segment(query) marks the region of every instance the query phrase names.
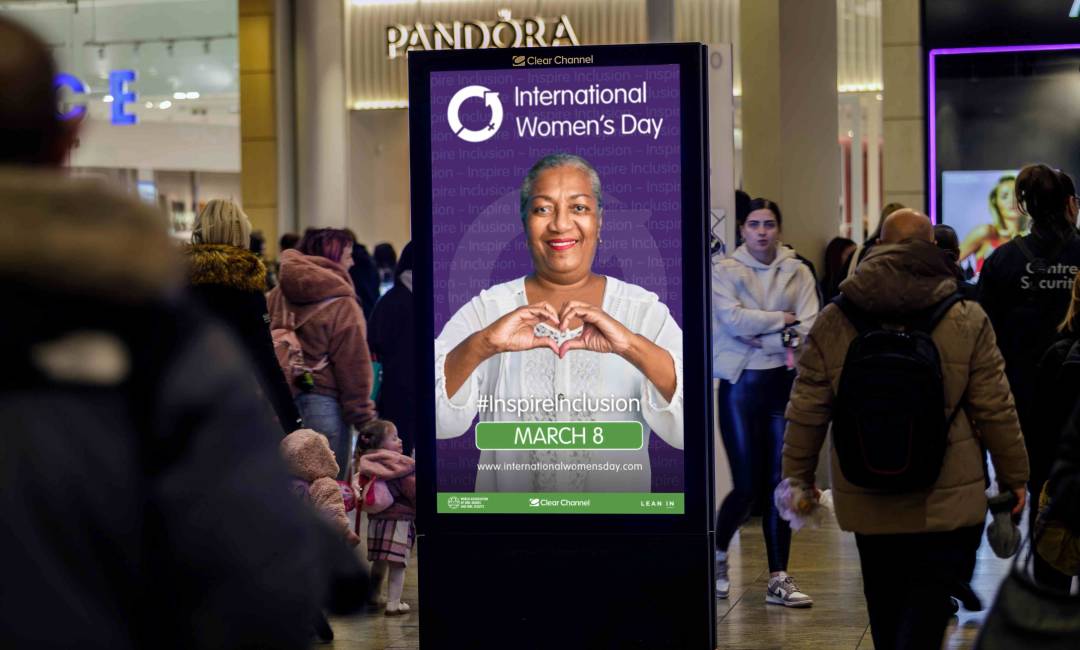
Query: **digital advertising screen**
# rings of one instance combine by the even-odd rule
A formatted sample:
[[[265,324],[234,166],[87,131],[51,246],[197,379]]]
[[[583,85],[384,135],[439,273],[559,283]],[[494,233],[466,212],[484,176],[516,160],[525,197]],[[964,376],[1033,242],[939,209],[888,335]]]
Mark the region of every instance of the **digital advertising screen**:
[[[961,241],[961,255],[969,272],[978,273],[983,261],[993,250],[1016,235],[1026,233],[1031,228],[1015,204],[1014,187],[1015,174],[1026,164],[1045,163],[1080,179],[1080,43],[1053,45],[999,46],[932,49],[928,55],[928,162],[931,217],[956,229]]]
[[[558,57],[515,53],[501,69],[432,70],[425,79],[430,108],[430,206],[436,511],[446,515],[682,515],[686,509],[686,418],[684,258],[704,253],[684,250],[684,221],[690,208],[694,224],[704,223],[701,205],[685,206],[682,71],[678,63],[598,64],[593,55],[567,56],[563,50]]]

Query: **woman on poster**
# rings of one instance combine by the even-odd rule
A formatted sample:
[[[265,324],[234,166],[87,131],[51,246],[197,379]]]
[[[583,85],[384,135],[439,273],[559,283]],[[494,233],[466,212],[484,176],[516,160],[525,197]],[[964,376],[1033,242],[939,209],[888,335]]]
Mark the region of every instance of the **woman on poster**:
[[[989,209],[994,222],[977,227],[967,234],[961,244],[959,257],[962,265],[967,267],[977,275],[981,273],[983,265],[987,257],[1003,244],[1020,235],[1026,230],[1023,215],[1018,208],[1015,193],[1015,176],[1010,174],[1001,177],[990,192],[989,199]]]
[[[603,222],[603,206],[599,175],[589,162],[572,154],[551,154],[532,165],[521,188],[520,210],[534,273],[484,290],[455,313],[435,341],[436,403],[436,436],[442,440],[466,434],[478,414],[481,421],[570,422],[637,420],[643,424],[644,438],[641,449],[630,451],[482,451],[479,463],[481,468],[498,462],[500,469],[478,469],[476,492],[651,492],[649,432],[654,431],[671,446],[683,448],[682,330],[658,296],[636,285],[592,272]],[[509,412],[504,400],[556,400],[557,409]],[[596,464],[606,464],[604,470],[595,471]]]

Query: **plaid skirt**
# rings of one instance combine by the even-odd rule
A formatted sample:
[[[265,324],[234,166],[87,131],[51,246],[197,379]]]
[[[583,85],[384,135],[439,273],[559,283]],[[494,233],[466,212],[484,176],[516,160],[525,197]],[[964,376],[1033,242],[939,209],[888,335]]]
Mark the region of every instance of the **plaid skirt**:
[[[368,561],[383,560],[407,565],[415,540],[415,526],[412,520],[369,519],[368,524]]]

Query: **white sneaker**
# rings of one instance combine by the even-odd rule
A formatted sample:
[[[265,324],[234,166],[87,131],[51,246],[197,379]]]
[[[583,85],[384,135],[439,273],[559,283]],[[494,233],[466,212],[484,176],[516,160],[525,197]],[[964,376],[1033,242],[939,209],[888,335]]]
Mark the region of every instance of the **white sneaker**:
[[[806,608],[812,606],[813,599],[801,591],[793,578],[785,574],[770,579],[767,586],[766,603],[774,604],[792,608]]]
[[[725,599],[729,598],[730,588],[730,581],[728,575],[727,553],[718,551],[716,553],[715,571],[716,579],[715,587],[716,593],[716,598]]]

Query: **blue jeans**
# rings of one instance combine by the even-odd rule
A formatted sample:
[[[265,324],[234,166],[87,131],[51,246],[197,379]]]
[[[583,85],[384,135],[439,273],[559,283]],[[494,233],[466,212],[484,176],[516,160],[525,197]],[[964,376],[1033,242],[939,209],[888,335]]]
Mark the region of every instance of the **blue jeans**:
[[[312,429],[326,436],[339,466],[338,480],[345,480],[352,453],[352,432],[350,426],[343,417],[341,407],[334,397],[307,392],[296,397],[295,402],[302,418],[304,427]]]

